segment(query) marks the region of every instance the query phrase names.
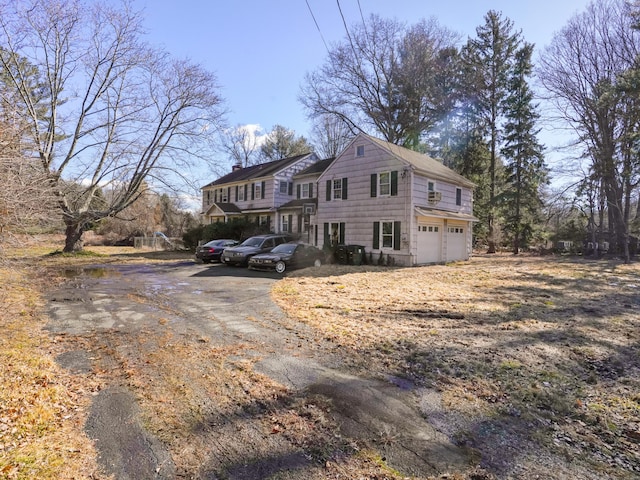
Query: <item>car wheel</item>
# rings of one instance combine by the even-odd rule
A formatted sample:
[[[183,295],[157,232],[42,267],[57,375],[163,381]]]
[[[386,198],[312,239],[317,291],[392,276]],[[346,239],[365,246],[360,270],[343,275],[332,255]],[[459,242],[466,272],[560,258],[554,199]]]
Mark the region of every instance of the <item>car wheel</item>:
[[[322,261],[320,259],[316,259],[314,262],[314,266],[316,267],[320,267],[322,265]]]
[[[275,271],[280,274],[285,272],[286,268],[286,266],[285,262],[281,261],[278,261],[275,266]]]
[[[207,264],[211,262],[209,259],[204,259],[201,261],[205,264]]]

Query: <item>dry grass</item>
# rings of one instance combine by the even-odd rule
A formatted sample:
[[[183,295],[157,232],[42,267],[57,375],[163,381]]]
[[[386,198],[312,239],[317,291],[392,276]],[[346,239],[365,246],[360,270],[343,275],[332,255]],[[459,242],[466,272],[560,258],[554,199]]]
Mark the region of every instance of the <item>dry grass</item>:
[[[614,478],[631,478],[640,473],[640,309],[640,265],[614,262],[497,255],[475,257],[470,261],[441,266],[397,269],[331,266],[297,272],[276,285],[272,296],[289,315],[311,325],[319,336],[334,343],[354,370],[368,375],[403,377],[416,385],[437,391],[443,405],[432,420],[455,441],[479,450],[488,469],[505,473],[511,467],[490,459],[513,455],[528,468],[536,469],[534,458],[526,459],[529,448],[565,455],[588,471],[606,473]],[[571,467],[561,463],[558,467],[571,479]],[[561,472],[552,469],[548,472],[559,478]],[[503,448],[508,439],[512,447]]]
[[[437,394],[441,409],[424,415],[457,442],[481,453],[485,469],[505,478],[509,468],[495,459],[506,458],[521,465],[520,477],[581,478],[582,471],[612,478],[634,478],[640,471],[638,448],[640,431],[640,265],[491,255],[452,265],[399,269],[367,267],[326,266],[294,272],[276,284],[272,296],[290,314],[289,330],[300,320],[312,327],[323,349],[327,341],[354,372],[382,377],[400,377]],[[373,452],[340,436],[321,398],[301,398],[253,370],[251,361],[239,360],[257,346],[238,343],[220,347],[206,339],[175,335],[169,323],[160,321],[155,335],[60,337],[52,339],[42,329],[46,321],[41,293],[62,280],[54,272],[94,263],[163,261],[170,254],[91,246],[92,255],[68,257],[48,254],[60,247],[44,246],[5,250],[0,270],[2,314],[0,318],[0,360],[4,368],[0,380],[0,478],[103,478],[95,465],[95,451],[83,431],[86,408],[93,392],[114,381],[126,384],[137,395],[147,427],[167,445],[182,476],[222,471],[243,456],[245,445],[261,445],[256,457],[303,450],[313,457],[313,466],[305,469],[305,478],[403,478]],[[89,376],[64,372],[52,359],[64,349],[84,348],[115,363]],[[295,472],[276,474],[273,478],[298,478]],[[453,473],[445,478],[462,479],[466,476]]]
[[[83,434],[84,412],[89,400],[88,394],[96,386],[90,379],[68,374],[55,364],[56,346],[43,330],[46,321],[40,292],[46,286],[44,282],[56,282],[55,278],[47,277],[35,262],[47,248],[34,250],[5,251],[5,259],[0,266],[0,303],[2,310],[0,317],[0,363],[2,370],[0,377],[0,478],[15,479],[55,479],[102,478],[97,471],[93,446]]]

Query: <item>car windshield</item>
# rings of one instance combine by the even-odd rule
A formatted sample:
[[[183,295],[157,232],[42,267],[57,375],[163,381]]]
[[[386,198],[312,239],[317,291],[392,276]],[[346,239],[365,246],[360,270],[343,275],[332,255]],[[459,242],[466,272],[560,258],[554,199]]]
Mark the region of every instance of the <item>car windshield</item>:
[[[264,240],[263,238],[251,237],[243,242],[241,246],[257,247],[261,246]]]
[[[281,244],[277,246],[273,249],[270,251],[273,253],[289,254],[293,253],[297,246],[298,245],[292,244],[288,244],[284,243],[286,244]]]
[[[225,240],[214,240],[205,244],[205,246],[210,247],[223,245],[224,241]]]

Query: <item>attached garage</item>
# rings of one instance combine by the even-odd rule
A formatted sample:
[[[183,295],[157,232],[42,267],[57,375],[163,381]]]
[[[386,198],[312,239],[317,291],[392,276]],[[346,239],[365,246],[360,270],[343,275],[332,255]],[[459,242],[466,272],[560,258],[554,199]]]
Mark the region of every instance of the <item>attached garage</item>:
[[[469,249],[472,223],[478,219],[470,215],[420,207],[416,207],[417,232],[416,241],[416,264],[438,263],[448,261],[467,260],[469,256]]]
[[[447,261],[453,261],[467,258],[468,254],[467,247],[468,223],[459,223],[447,222],[445,245],[445,256]]]
[[[443,223],[432,221],[421,221],[418,223],[417,242],[417,263],[420,264],[442,262],[442,243]]]

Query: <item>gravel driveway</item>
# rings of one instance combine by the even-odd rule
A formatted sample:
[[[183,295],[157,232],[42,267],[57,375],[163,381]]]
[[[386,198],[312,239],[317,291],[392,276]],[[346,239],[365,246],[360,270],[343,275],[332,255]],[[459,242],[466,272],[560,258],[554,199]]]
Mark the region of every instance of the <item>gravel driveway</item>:
[[[270,289],[279,276],[220,265],[201,265],[190,262],[96,266],[68,272],[69,282],[49,296],[50,333],[66,339],[67,352],[58,357],[58,363],[80,375],[101,375],[105,385],[95,397],[86,425],[87,434],[95,440],[103,469],[117,479],[170,478],[263,478],[281,471],[294,472],[289,478],[305,478],[304,470],[312,465],[312,457],[304,446],[287,444],[286,455],[265,455],[283,448],[283,441],[255,426],[248,440],[223,439],[229,430],[212,422],[207,427],[215,441],[207,445],[209,460],[196,465],[183,465],[170,440],[146,427],[153,423],[140,400],[154,396],[150,383],[125,381],[138,368],[154,368],[159,382],[170,371],[179,371],[179,365],[156,364],[158,345],[169,336],[189,348],[200,348],[204,343],[208,351],[243,345],[233,360],[251,362],[253,372],[265,375],[292,395],[314,395],[327,399],[331,414],[343,435],[355,441],[368,442],[386,431],[391,439],[378,445],[381,457],[391,466],[406,475],[425,476],[466,468],[469,460],[465,454],[424,421],[418,410],[415,393],[389,382],[355,377],[342,370],[339,352],[331,353],[317,345],[322,342],[301,324],[289,322],[269,297]],[[183,386],[198,393],[201,403],[224,403],[206,392],[213,386],[200,382]]]

